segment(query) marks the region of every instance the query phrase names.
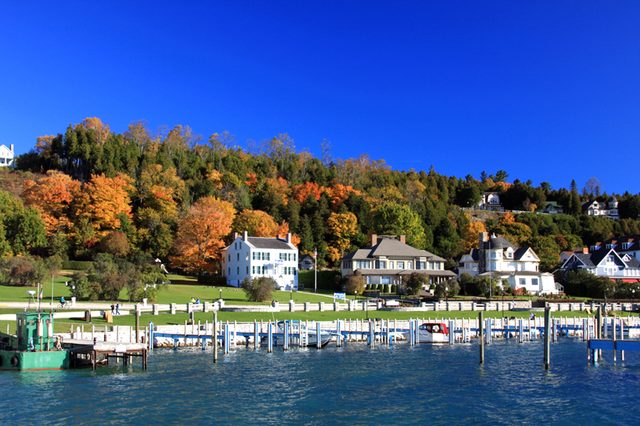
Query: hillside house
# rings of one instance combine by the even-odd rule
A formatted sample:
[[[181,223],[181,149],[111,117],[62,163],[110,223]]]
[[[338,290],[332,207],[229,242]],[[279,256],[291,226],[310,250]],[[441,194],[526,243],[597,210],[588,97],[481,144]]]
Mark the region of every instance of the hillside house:
[[[517,247],[504,238],[496,235],[489,237],[487,233],[480,233],[478,248],[474,248],[460,259],[458,271],[459,276],[465,273],[474,276],[485,276],[499,279],[501,283],[506,282],[515,291],[523,289],[532,294],[558,294],[563,288],[556,283],[552,274],[539,272],[539,265],[540,261],[534,250],[528,247]]]
[[[418,249],[406,244],[404,235],[397,237],[372,234],[371,239],[371,245],[357,250],[343,257],[341,264],[341,272],[343,277],[351,275],[357,271],[363,275],[367,284],[402,284],[404,279],[414,272],[426,275],[430,284],[440,282],[455,277],[454,273],[444,269],[445,259],[427,251]]]
[[[223,272],[230,286],[239,287],[245,278],[269,277],[274,279],[279,290],[298,290],[298,250],[291,242],[291,233],[287,235],[286,239],[275,238],[249,237],[246,231],[241,237],[237,235],[233,242],[223,250]]]
[[[13,165],[15,158],[14,145],[12,144],[8,147],[5,145],[0,145],[0,167],[8,167]]]

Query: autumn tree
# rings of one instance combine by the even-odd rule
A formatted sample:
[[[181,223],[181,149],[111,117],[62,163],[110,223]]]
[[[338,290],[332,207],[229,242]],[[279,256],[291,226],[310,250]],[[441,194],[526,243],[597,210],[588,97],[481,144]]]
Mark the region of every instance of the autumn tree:
[[[477,220],[470,220],[464,232],[464,248],[465,252],[469,252],[472,249],[477,247],[479,239],[479,234],[487,231],[485,223]]]
[[[131,205],[130,194],[133,190],[131,179],[125,175],[118,175],[112,178],[107,177],[104,175],[92,175],[90,183],[85,184],[79,197],[78,210],[77,214],[79,218],[84,218],[88,220],[98,236],[104,236],[110,231],[119,229],[122,224],[122,217],[131,217]]]
[[[193,204],[186,215],[179,223],[176,237],[173,248],[174,255],[170,257],[172,265],[186,272],[201,275],[208,273],[219,272],[219,266],[221,250],[224,246],[223,238],[227,236],[231,231],[236,212],[232,204],[212,197],[203,197]]]
[[[343,257],[345,251],[350,248],[352,239],[357,235],[358,229],[357,218],[352,212],[348,212],[344,213],[331,213],[327,222],[327,227],[329,232],[330,238],[328,253],[329,258],[332,262],[336,262]]]
[[[46,227],[47,234],[52,235],[61,232],[65,233],[72,227],[71,214],[71,206],[80,189],[80,183],[69,176],[56,170],[49,170],[45,176],[35,181],[30,179],[25,181],[23,197],[27,205],[31,206],[38,210]]]
[[[253,210],[245,209],[236,216],[233,226],[234,230],[240,233],[247,231],[250,236],[261,237],[274,237],[278,235],[279,226],[270,214],[259,210]]]

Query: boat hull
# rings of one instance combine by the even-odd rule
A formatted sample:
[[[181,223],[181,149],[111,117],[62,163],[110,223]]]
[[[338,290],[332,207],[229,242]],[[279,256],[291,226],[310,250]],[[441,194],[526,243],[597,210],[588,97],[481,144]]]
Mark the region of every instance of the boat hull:
[[[68,351],[63,350],[59,351],[44,351],[40,352],[18,351],[0,350],[0,370],[29,371],[56,370],[69,369],[70,360]]]

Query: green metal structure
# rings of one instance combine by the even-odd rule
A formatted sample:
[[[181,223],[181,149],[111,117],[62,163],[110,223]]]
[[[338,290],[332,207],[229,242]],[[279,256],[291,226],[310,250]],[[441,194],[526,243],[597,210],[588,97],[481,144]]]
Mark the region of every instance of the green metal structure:
[[[69,367],[69,352],[58,347],[54,335],[54,319],[52,313],[40,312],[24,312],[16,314],[17,328],[16,336],[0,334],[0,370],[44,370],[65,369]]]

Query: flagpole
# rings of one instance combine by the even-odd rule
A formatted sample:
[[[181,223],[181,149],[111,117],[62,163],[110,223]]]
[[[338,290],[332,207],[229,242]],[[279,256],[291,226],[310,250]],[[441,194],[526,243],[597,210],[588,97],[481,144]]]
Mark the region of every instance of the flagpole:
[[[314,288],[314,292],[318,293],[317,292],[317,248],[314,248]]]

